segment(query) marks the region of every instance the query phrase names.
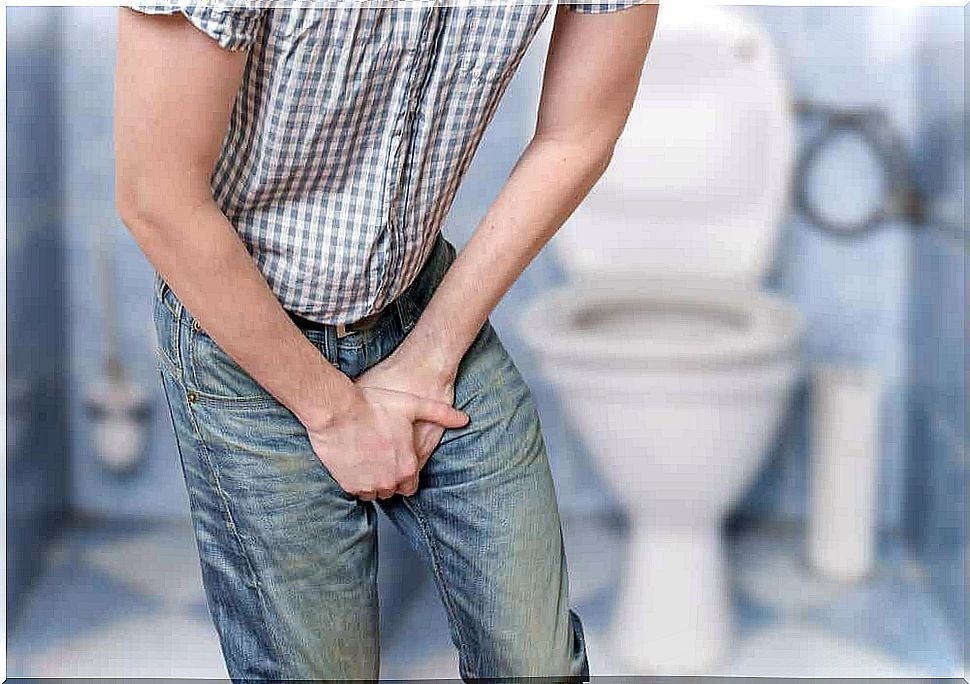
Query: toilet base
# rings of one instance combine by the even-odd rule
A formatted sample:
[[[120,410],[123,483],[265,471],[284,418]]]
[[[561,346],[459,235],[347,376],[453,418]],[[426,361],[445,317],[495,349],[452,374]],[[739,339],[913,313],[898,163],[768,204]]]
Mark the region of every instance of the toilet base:
[[[730,647],[733,633],[733,621],[719,521],[673,529],[633,522],[627,549],[625,569],[608,636],[611,651],[629,674],[706,674],[723,661]]]

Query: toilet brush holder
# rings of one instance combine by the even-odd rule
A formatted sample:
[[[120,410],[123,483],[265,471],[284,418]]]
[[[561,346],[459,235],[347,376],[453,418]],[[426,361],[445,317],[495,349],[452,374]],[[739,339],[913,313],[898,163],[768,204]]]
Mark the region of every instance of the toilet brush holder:
[[[870,572],[875,558],[877,520],[876,491],[880,445],[880,411],[882,383],[876,373],[856,368],[822,367],[814,371],[812,389],[809,518],[806,552],[810,566],[823,577],[838,581],[849,582],[861,579]]]

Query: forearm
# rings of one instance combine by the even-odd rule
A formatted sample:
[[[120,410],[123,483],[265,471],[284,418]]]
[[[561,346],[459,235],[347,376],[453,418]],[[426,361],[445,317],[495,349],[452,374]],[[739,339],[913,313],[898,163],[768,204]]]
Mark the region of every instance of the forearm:
[[[148,258],[209,336],[261,385],[307,424],[323,424],[349,400],[353,391],[353,384],[329,363],[288,317],[232,227],[213,202],[209,201],[192,208],[174,209],[164,212],[125,211],[122,217]]]
[[[497,198],[447,273],[399,354],[409,368],[416,367],[447,381],[456,373],[459,362],[496,304],[544,245],[572,213],[606,169],[634,101],[643,65],[656,22],[657,6],[645,4],[606,16],[583,16],[558,8],[545,67],[535,134]]]
[[[598,141],[543,139],[537,136],[525,149],[502,190],[445,276],[412,332],[401,346],[399,357],[433,375],[446,378],[453,376],[461,359],[494,307],[536,255],[575,209],[604,171],[610,159],[613,138],[607,137]]]

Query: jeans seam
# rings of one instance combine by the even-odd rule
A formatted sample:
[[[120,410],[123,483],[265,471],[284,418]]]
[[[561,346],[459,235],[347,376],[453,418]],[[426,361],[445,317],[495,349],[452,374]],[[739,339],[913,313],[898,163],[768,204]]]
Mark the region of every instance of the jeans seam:
[[[155,350],[156,362],[156,367],[161,371],[168,372],[177,382],[179,379],[178,370],[168,355],[163,350],[156,346]]]
[[[467,660],[467,649],[461,633],[460,621],[455,610],[450,589],[445,579],[441,566],[436,545],[428,525],[427,520],[417,500],[411,497],[402,497],[403,503],[412,513],[417,521],[425,542],[428,546],[434,574],[440,586],[444,604],[450,621],[454,625],[455,633],[457,639],[460,663]],[[467,662],[464,662],[465,667],[467,671]]]
[[[248,583],[255,592],[258,598],[261,612],[264,616],[263,625],[267,632],[274,649],[277,663],[281,668],[284,662],[282,651],[277,635],[273,627],[274,621],[266,618],[270,613],[259,577],[231,511],[228,495],[222,487],[220,483],[218,474],[210,455],[208,446],[201,434],[196,420],[190,407],[186,407],[186,412],[193,431],[198,442],[203,460],[211,478],[212,486],[221,500],[227,529],[236,542],[240,554],[246,563],[248,571]]]

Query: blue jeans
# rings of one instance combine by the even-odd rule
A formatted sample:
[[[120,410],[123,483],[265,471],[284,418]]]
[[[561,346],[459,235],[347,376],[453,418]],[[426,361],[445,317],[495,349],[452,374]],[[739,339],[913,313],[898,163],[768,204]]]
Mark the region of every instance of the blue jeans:
[[[344,493],[314,453],[302,424],[231,359],[197,324],[166,283],[156,274],[154,315],[159,366],[180,452],[208,602],[231,677],[235,680],[288,679],[377,679],[379,672],[376,505]],[[471,419],[464,428],[449,430],[421,473],[418,493],[376,502],[430,566],[446,611],[463,679],[549,677],[557,681],[589,679],[582,624],[568,604],[568,579],[555,492],[531,392],[488,321],[460,363],[455,402]],[[455,248],[441,236],[413,286],[393,302],[372,328],[337,338],[333,328],[303,332],[335,367],[352,378],[387,356],[410,331],[455,256]]]

